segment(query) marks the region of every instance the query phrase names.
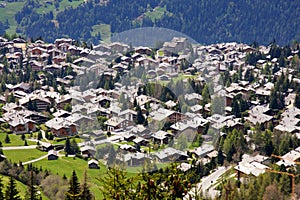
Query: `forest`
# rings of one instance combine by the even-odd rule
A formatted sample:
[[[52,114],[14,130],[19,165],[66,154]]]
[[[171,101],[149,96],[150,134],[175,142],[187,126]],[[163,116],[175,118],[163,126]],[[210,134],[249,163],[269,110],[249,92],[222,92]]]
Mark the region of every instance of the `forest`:
[[[265,1],[243,1],[239,0],[231,1],[205,1],[187,0],[189,2],[177,0],[146,0],[138,1],[130,0],[126,1],[116,0],[109,1],[106,5],[99,4],[99,0],[92,0],[82,4],[76,8],[68,7],[54,16],[52,10],[48,13],[38,14],[33,8],[38,5],[37,1],[31,0],[27,0],[22,10],[16,13],[15,18],[18,24],[17,32],[22,34],[30,38],[36,38],[41,37],[50,42],[59,37],[70,37],[74,39],[89,41],[94,43],[98,43],[102,36],[98,35],[92,35],[92,26],[102,24],[109,24],[111,27],[111,32],[116,33],[139,27],[160,27],[172,29],[188,35],[200,43],[205,44],[234,41],[238,42],[249,43],[256,41],[261,44],[269,44],[274,38],[278,44],[285,45],[290,43],[294,40],[299,40],[300,16],[300,1],[267,0]],[[145,14],[150,12],[155,13],[155,10],[160,7],[167,8],[160,17],[150,17]]]

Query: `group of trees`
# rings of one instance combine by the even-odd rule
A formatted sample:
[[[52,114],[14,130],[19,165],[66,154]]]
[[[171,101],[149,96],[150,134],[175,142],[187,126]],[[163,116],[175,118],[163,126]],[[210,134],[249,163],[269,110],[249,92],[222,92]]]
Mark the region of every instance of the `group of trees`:
[[[69,7],[54,16],[52,11],[41,14],[37,13],[34,8],[40,6],[39,2],[31,1],[27,0],[22,10],[16,13],[15,18],[18,23],[17,30],[29,37],[37,37],[41,36],[48,41],[52,41],[59,36],[63,35],[71,37],[75,39],[97,42],[99,37],[91,34],[93,26],[101,23],[110,24],[112,33],[115,33],[142,26],[147,27],[152,26],[168,28],[187,34],[201,43],[208,43],[234,41],[249,43],[256,41],[260,43],[266,43],[272,41],[275,37],[280,44],[286,44],[295,39],[299,39],[298,33],[300,24],[298,19],[300,18],[299,12],[293,12],[294,8],[299,7],[299,2],[286,2],[281,0],[258,2],[246,2],[238,0],[234,2],[204,1],[191,1],[187,3],[177,0],[166,1],[160,0],[149,0],[137,1],[131,0],[124,2],[120,0],[110,1],[104,5],[99,4],[98,0],[88,1],[76,7]],[[148,11],[152,11],[156,6],[166,7],[166,11],[161,18],[152,19],[143,14]],[[52,19],[56,19],[59,26],[56,26]],[[273,20],[275,16],[277,20]]]
[[[108,168],[107,174],[103,177],[98,179],[103,183],[101,190],[103,194],[105,199],[182,199],[192,187],[193,184],[200,180],[203,176],[207,175],[210,169],[209,165],[204,165],[200,162],[196,162],[195,160],[191,162],[192,167],[190,171],[184,172],[177,168],[177,164],[173,164],[166,167],[162,169],[158,169],[156,165],[152,163],[145,163],[143,171],[133,176],[128,176],[127,171],[121,166],[115,166]],[[200,197],[200,194],[197,196]],[[191,194],[191,198],[193,197]]]

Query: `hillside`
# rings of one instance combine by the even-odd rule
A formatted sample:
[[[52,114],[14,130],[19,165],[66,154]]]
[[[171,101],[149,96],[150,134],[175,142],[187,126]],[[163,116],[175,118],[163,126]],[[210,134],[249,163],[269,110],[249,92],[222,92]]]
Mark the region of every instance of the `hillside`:
[[[174,0],[145,0],[141,1],[129,0],[124,2],[120,0],[106,1],[93,0],[86,3],[80,3],[84,1],[61,1],[55,10],[55,5],[41,5],[35,1],[17,2],[19,6],[23,4],[23,8],[15,14],[17,26],[16,31],[30,38],[42,37],[48,41],[53,41],[54,38],[65,36],[96,43],[100,40],[104,30],[99,30],[97,27],[102,24],[110,25],[112,33],[122,32],[122,31],[142,26],[147,27],[152,26],[168,28],[184,33],[201,43],[206,44],[233,41],[248,43],[255,41],[266,45],[275,39],[277,43],[284,45],[300,39],[299,29],[300,30],[300,1],[269,0],[263,1],[243,1],[239,0],[231,1],[202,1],[190,0],[186,1]],[[15,22],[10,19],[9,24],[9,29],[10,33],[15,26]],[[1,19],[3,23],[2,27],[5,26],[5,20]]]

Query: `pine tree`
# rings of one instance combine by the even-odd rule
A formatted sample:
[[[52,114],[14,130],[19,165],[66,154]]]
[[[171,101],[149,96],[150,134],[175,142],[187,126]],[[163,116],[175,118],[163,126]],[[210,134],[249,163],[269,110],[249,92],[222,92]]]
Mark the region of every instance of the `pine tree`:
[[[4,184],[3,186],[2,178],[0,178],[0,198],[1,200],[4,199],[3,188]]]
[[[5,141],[5,143],[10,143],[10,139],[8,134],[6,134]]]
[[[71,145],[70,140],[71,139],[67,138],[65,144],[65,151],[67,154],[71,154],[72,153],[71,150]]]
[[[93,196],[90,191],[87,183],[87,171],[85,171],[84,174],[84,181],[82,187],[82,191],[81,200],[89,200],[93,199]]]
[[[31,170],[30,173],[29,185],[28,185],[25,198],[29,200],[39,200],[40,198],[37,192],[37,189],[35,185],[34,174],[33,170]]]
[[[137,105],[136,108],[137,116],[136,123],[139,124],[143,124],[145,122],[145,118],[139,105]]]
[[[5,199],[8,200],[21,200],[20,195],[19,197],[19,192],[16,188],[16,184],[14,179],[11,177],[10,176],[9,182],[6,187],[5,192]]]
[[[295,98],[294,106],[300,109],[300,96],[298,93]]]
[[[64,199],[69,200],[79,200],[81,195],[80,186],[79,181],[78,183],[78,178],[75,171],[73,171],[72,175],[69,182],[70,184],[69,189],[66,194],[66,198]]]

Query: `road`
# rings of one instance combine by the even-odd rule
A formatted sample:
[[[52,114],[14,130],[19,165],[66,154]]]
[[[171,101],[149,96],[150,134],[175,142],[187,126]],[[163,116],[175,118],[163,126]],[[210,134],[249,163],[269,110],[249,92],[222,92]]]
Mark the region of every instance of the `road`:
[[[36,162],[43,159],[47,158],[48,154],[45,155],[40,157],[36,159],[31,160],[26,162],[22,162],[22,165],[25,165]]]
[[[213,198],[213,199],[219,194],[219,190],[215,190],[215,187],[219,184],[215,184],[222,174],[224,174],[230,167],[225,168],[227,167],[221,166],[223,167],[220,167],[214,172],[208,176],[201,179],[201,182],[196,185],[196,189],[195,187],[191,189],[189,193],[192,197],[195,196],[195,193],[200,193],[198,192],[202,191],[202,194],[206,195],[209,198]],[[186,200],[190,199],[189,198],[189,195],[187,195],[183,198]]]
[[[5,147],[1,147],[0,149],[5,150],[18,150],[31,149],[35,149],[36,147],[36,145],[30,145],[28,146],[17,146]]]

